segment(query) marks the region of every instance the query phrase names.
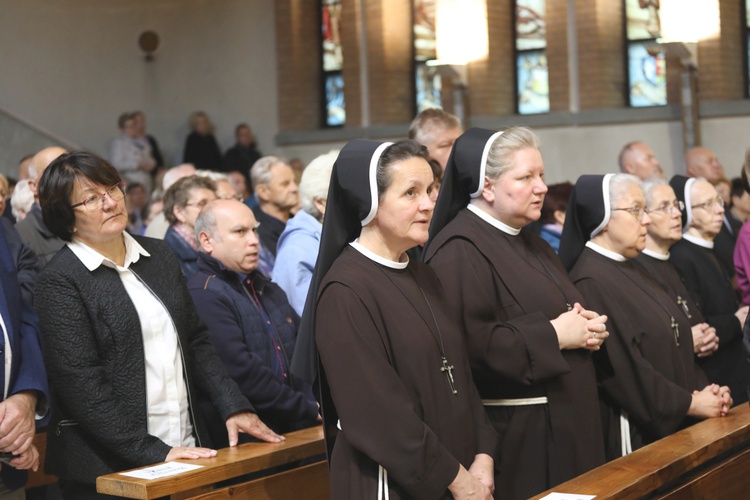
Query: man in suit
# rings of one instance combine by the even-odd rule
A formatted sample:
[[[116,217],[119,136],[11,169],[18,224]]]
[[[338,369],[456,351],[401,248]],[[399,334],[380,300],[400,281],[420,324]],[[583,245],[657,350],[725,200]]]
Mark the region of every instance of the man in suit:
[[[32,442],[35,432],[36,422],[46,416],[48,408],[48,391],[36,316],[28,302],[23,298],[18,279],[12,247],[8,242],[18,238],[11,227],[3,225],[0,229],[0,332],[2,336],[0,343],[0,352],[4,359],[4,369],[0,371],[0,386],[3,390],[0,405],[0,446],[2,466],[0,470],[0,499],[25,499],[23,487],[27,479],[26,469],[38,470],[39,454]]]

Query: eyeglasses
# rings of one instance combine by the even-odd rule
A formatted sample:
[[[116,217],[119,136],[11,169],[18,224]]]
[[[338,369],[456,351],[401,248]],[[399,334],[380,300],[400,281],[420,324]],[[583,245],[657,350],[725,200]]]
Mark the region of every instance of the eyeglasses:
[[[637,221],[641,221],[646,213],[647,213],[646,209],[636,206],[635,207],[619,208],[615,208],[611,211],[625,211],[630,212],[634,216]]]
[[[646,212],[650,214],[661,212],[665,214],[670,214],[676,212],[680,212],[684,210],[685,206],[683,202],[675,199],[674,203],[665,203],[658,207],[650,209],[646,209]]]
[[[701,204],[691,205],[691,208],[694,209],[701,208],[707,210],[718,207],[723,208],[725,205],[724,199],[720,196],[719,196],[706,202]]]
[[[125,181],[121,181],[107,189],[104,193],[99,193],[91,195],[82,202],[72,205],[71,208],[75,208],[82,205],[88,212],[94,212],[100,210],[105,202],[106,196],[108,196],[114,201],[121,201],[124,197]]]

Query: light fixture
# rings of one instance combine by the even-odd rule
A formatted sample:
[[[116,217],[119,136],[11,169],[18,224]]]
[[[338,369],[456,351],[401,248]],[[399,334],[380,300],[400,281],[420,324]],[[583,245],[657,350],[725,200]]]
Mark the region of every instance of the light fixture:
[[[145,54],[145,60],[150,62],[154,59],[153,55],[158,48],[159,44],[159,37],[157,33],[153,31],[144,31],[139,37],[138,44],[141,49]]]

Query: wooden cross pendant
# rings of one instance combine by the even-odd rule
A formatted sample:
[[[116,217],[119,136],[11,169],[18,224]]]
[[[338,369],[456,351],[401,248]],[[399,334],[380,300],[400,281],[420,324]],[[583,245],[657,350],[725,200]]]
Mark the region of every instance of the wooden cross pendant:
[[[458,393],[455,387],[454,378],[452,372],[454,369],[453,365],[449,365],[447,359],[444,357],[442,357],[442,367],[439,369],[446,374],[451,390],[454,395]]]

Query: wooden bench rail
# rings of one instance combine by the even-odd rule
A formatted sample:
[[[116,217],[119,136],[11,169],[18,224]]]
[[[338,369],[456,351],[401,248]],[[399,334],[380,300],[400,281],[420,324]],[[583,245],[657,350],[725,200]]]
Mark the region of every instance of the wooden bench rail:
[[[647,496],[654,498],[690,498],[721,497],[728,498],[729,488],[747,494],[750,489],[750,406],[744,404],[731,410],[727,417],[706,420],[642,448],[627,456],[617,459],[534,497],[538,499],[552,492],[588,495],[596,495],[596,500],[610,499],[614,500],[640,498]]]
[[[183,498],[210,491],[213,484],[230,479],[325,453],[325,448],[322,427],[319,426],[286,434],[286,440],[281,443],[249,443],[219,450],[217,456],[211,459],[179,460],[181,462],[204,466],[199,469],[164,478],[150,480],[134,478],[116,473],[97,478],[97,492],[110,495],[145,500],[168,496],[175,498]]]

